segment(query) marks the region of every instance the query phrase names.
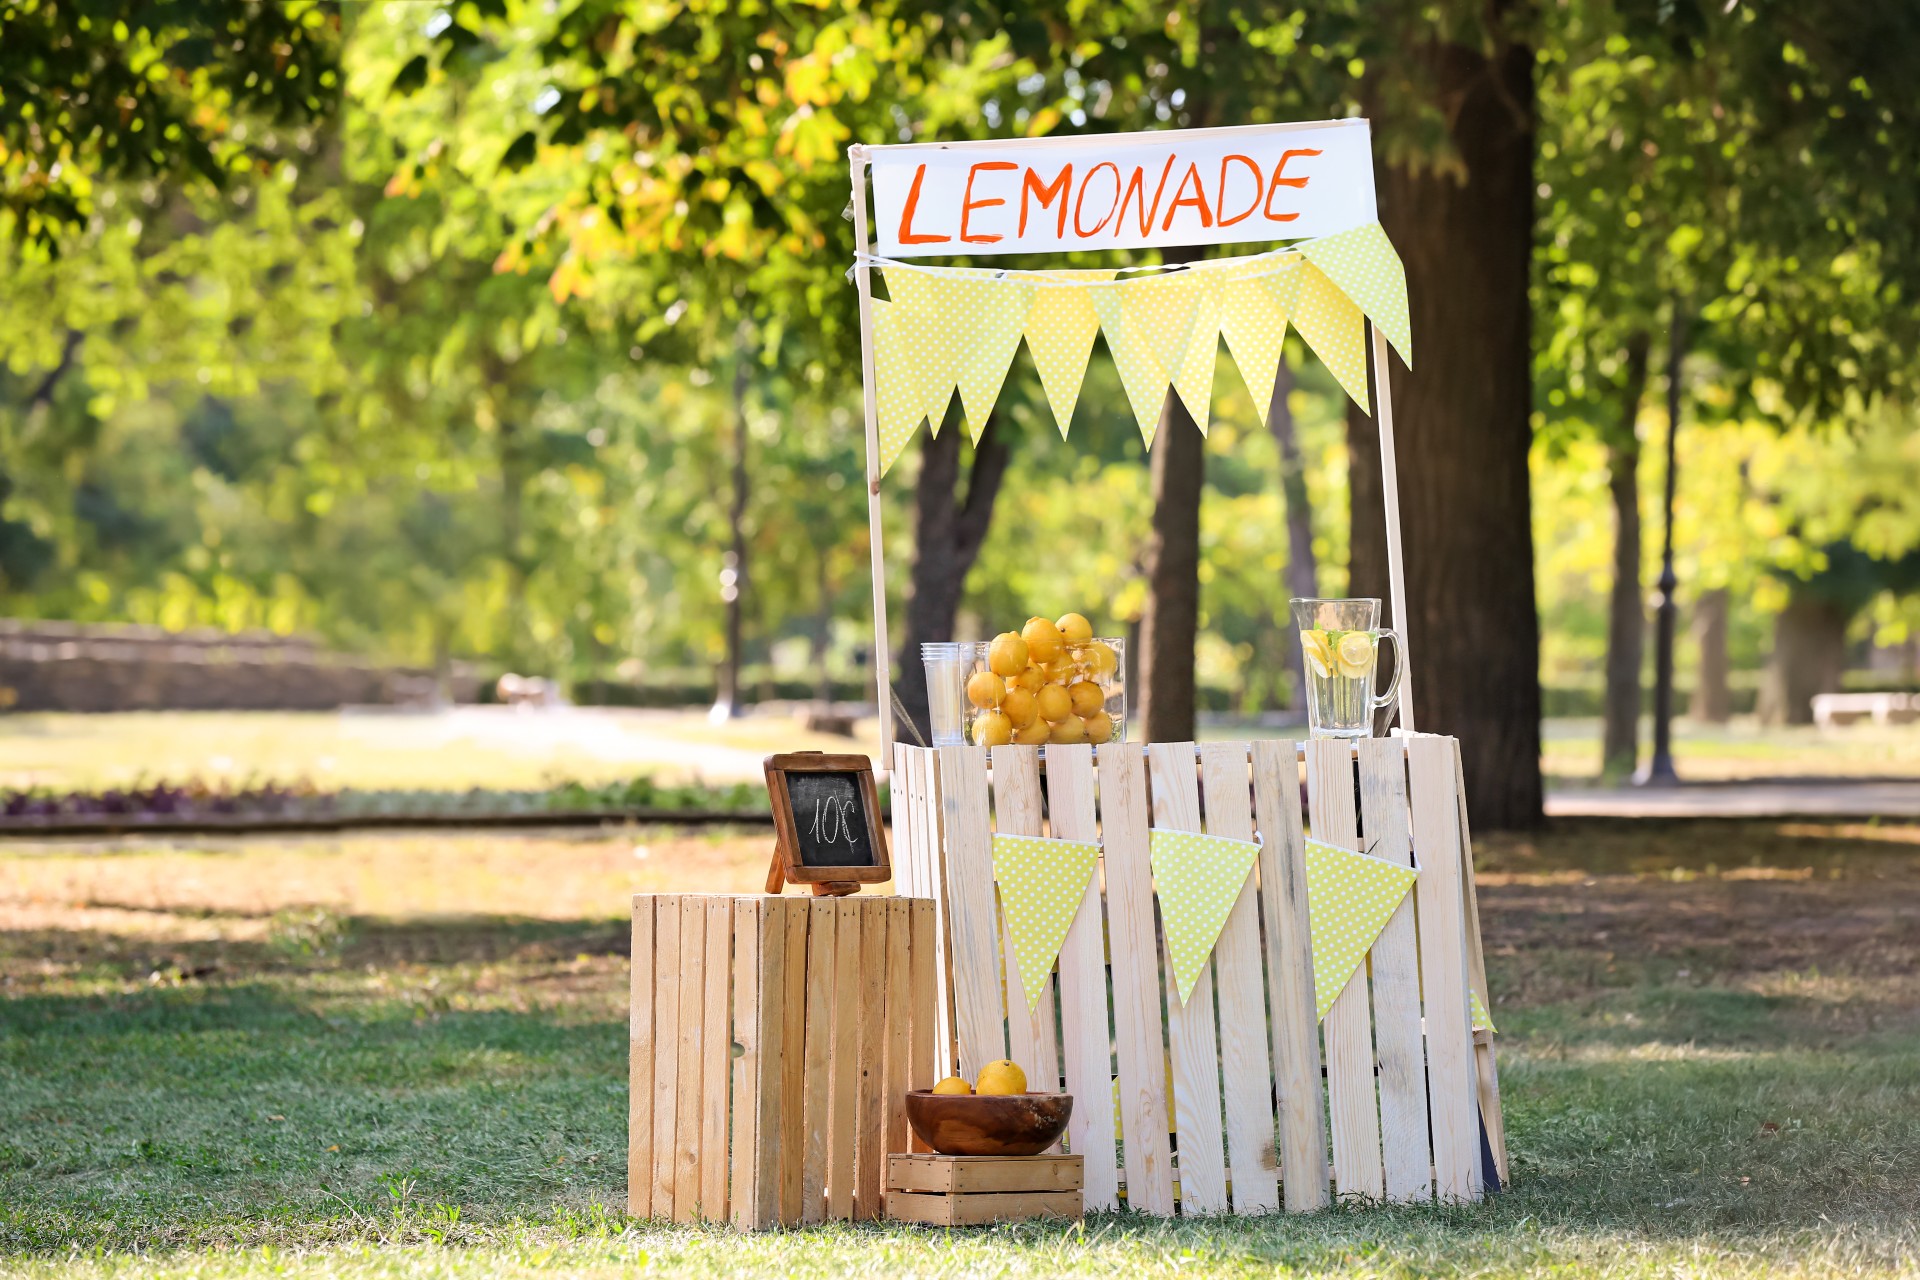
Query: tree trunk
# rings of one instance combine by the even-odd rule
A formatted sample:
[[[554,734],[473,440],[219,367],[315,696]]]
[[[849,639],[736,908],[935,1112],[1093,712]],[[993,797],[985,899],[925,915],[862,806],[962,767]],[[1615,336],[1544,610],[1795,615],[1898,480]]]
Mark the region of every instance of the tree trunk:
[[[923,447],[921,468],[916,486],[915,553],[906,608],[905,636],[896,667],[895,689],[906,712],[926,740],[931,742],[925,670],[920,654],[921,643],[950,640],[967,577],[988,531],[994,505],[1011,453],[997,414],[991,414],[973,453],[964,499],[959,497],[961,427],[957,423],[937,437],[929,435]]]
[[[750,377],[750,364],[744,349],[736,354],[732,384],[733,430],[731,466],[731,496],[728,512],[730,542],[719,578],[720,592],[724,610],[724,652],[717,680],[717,696],[709,717],[720,722],[739,714],[739,684],[742,661],[742,599],[746,586],[747,541],[745,519],[748,501],[748,420],[746,400]]]
[[[1288,398],[1295,384],[1291,368],[1283,357],[1279,366],[1266,421],[1276,443],[1288,541],[1286,580],[1290,595],[1295,598],[1318,597],[1317,568],[1312,538],[1312,511],[1306,484],[1304,463]],[[1283,618],[1281,632],[1287,638],[1281,649],[1287,654],[1291,679],[1290,700],[1286,705],[1305,707],[1304,661],[1289,618]]]
[[[1346,593],[1348,597],[1388,599],[1389,576],[1379,443],[1375,423],[1355,402],[1345,399],[1348,456],[1349,536]],[[1400,621],[1382,612],[1387,625],[1399,626]]]
[[[1796,589],[1775,622],[1775,645],[1763,675],[1759,706],[1760,720],[1768,725],[1802,725],[1812,723],[1811,700],[1817,694],[1839,691],[1846,661],[1845,642],[1850,615],[1842,604]]]
[[[1404,539],[1410,617],[1396,622],[1408,629],[1418,728],[1459,738],[1473,823],[1481,830],[1531,827],[1541,820],[1539,649],[1530,514],[1530,262],[1534,225],[1534,50],[1519,42],[1472,48],[1430,39],[1411,54],[1424,62],[1458,162],[1454,167],[1382,165],[1378,200],[1383,221],[1406,266],[1418,366],[1394,370]]]
[[[1622,419],[1608,447],[1609,485],[1616,525],[1613,560],[1613,579],[1609,605],[1603,710],[1602,775],[1611,778],[1626,778],[1637,768],[1637,738],[1642,700],[1642,674],[1646,637],[1641,514],[1639,503],[1638,478],[1641,450],[1635,425],[1648,374],[1649,336],[1639,332],[1628,341],[1625,385],[1622,398]]]
[[[1693,622],[1693,632],[1698,648],[1697,674],[1692,692],[1689,715],[1699,723],[1724,724],[1731,719],[1731,700],[1729,682],[1728,632],[1730,599],[1728,589],[1721,587],[1702,592],[1697,600]]]
[[[1149,597],[1141,620],[1139,667],[1139,718],[1146,743],[1191,740],[1196,732],[1195,653],[1199,608],[1199,520],[1205,470],[1204,439],[1176,392],[1168,389],[1151,452],[1151,476],[1154,507],[1145,563]]]

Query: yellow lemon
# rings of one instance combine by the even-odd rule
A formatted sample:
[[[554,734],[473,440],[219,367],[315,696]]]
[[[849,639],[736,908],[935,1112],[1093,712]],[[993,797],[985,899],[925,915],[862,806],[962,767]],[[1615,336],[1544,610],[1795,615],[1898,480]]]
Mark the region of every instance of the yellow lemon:
[[[971,1095],[974,1091],[971,1085],[964,1079],[958,1076],[949,1076],[936,1084],[930,1092],[941,1095]]]
[[[1000,709],[1009,719],[1016,729],[1025,727],[1034,723],[1038,715],[1037,699],[1033,693],[1016,684],[1005,692]]]
[[[1358,678],[1366,675],[1373,665],[1374,657],[1373,638],[1370,633],[1363,631],[1352,631],[1344,634],[1338,642],[1335,654],[1337,668],[1341,675],[1351,678]]]
[[[1334,659],[1323,632],[1316,630],[1306,630],[1299,633],[1305,659],[1310,671],[1325,679],[1333,674]]]
[[[1047,682],[1045,671],[1041,667],[1029,665],[1012,680],[1016,686],[1030,693],[1037,693]]]
[[[1017,633],[1007,632],[996,636],[990,645],[988,662],[991,672],[1004,678],[1018,676],[1027,666],[1029,657],[1027,644]]]
[[[1105,675],[1113,672],[1117,665],[1117,656],[1112,647],[1103,642],[1095,641],[1085,647],[1083,658],[1090,672],[1096,675]]]
[[[1090,622],[1082,614],[1070,613],[1059,618],[1056,623],[1057,628],[1068,645],[1079,646],[1087,644],[1092,639],[1092,628]]]
[[[1027,645],[1029,659],[1037,663],[1051,663],[1063,653],[1065,643],[1060,630],[1051,620],[1039,617],[1030,618],[1020,634]]]
[[[1095,745],[1106,743],[1112,739],[1114,731],[1114,724],[1110,715],[1102,711],[1084,718],[1087,741]]]
[[[1073,713],[1081,717],[1091,716],[1105,706],[1105,692],[1096,684],[1090,681],[1082,680],[1071,685],[1068,690]]]
[[[1038,710],[1042,719],[1051,722],[1062,721],[1073,714],[1072,700],[1066,688],[1058,684],[1047,684],[1040,689],[1037,695]]]
[[[1051,725],[1049,739],[1050,743],[1066,745],[1084,743],[1087,739],[1086,725],[1078,716],[1070,714],[1067,717]]]
[[[975,745],[991,747],[1009,744],[1012,737],[1012,726],[1010,720],[1003,712],[988,710],[980,713],[973,722],[973,740]]]
[[[1005,684],[1000,676],[990,671],[981,671],[973,674],[966,683],[966,696],[979,709],[990,709],[1000,704],[1005,694]]]
[[[1032,746],[1045,745],[1050,739],[1050,727],[1046,721],[1037,718],[1030,724],[1015,730],[1012,739],[1015,744]]]
[[[1027,1080],[1023,1069],[1011,1060],[1001,1060],[990,1063],[983,1067],[975,1083],[975,1092],[981,1095],[1011,1095],[1024,1094],[1027,1090]]]

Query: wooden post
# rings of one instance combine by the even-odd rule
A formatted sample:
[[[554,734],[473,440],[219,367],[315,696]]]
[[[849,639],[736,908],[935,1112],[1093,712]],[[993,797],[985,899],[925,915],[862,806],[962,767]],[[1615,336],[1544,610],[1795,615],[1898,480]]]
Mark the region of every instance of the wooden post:
[[[1369,319],[1375,375],[1376,414],[1379,436],[1392,614],[1391,623],[1399,638],[1396,659],[1401,669],[1397,692],[1397,709],[1400,728],[1410,733],[1415,731],[1411,679],[1410,644],[1400,520],[1399,500],[1387,340],[1384,335]],[[870,418],[872,398],[869,392]]]
[[[881,480],[874,360],[870,267],[866,259],[871,247],[867,210],[866,177],[868,153],[864,144],[849,147],[856,251],[855,276],[858,296],[866,453],[866,472],[875,645],[874,666],[878,706],[880,746],[883,768],[892,756],[893,720],[880,488]]]

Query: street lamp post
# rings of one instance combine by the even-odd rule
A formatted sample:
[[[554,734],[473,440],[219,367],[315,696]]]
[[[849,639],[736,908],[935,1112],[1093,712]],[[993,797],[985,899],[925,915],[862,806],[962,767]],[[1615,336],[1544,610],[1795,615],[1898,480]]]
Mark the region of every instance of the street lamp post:
[[[1636,786],[1676,786],[1680,780],[1673,764],[1671,735],[1674,692],[1674,649],[1677,615],[1675,596],[1677,581],[1674,562],[1674,511],[1677,474],[1676,438],[1680,423],[1682,383],[1681,370],[1685,352],[1684,311],[1677,296],[1671,308],[1667,377],[1668,424],[1663,503],[1663,544],[1662,567],[1656,591],[1656,636],[1653,751],[1648,764],[1634,779]]]

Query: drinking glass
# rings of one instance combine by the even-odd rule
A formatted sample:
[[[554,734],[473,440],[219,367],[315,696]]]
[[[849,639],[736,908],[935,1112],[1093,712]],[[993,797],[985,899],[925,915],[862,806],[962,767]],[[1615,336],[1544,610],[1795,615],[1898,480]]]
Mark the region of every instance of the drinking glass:
[[[1398,652],[1401,642],[1396,632],[1378,626],[1381,603],[1377,598],[1350,599],[1293,599],[1291,603],[1303,651],[1310,731],[1314,737],[1353,738],[1371,737],[1373,714],[1392,702],[1405,661],[1396,661],[1388,687],[1376,697],[1372,692],[1377,663],[1377,647],[1382,638],[1392,639]]]
[[[963,745],[965,741],[965,684],[981,646],[973,642],[933,642],[922,644],[922,655],[926,670],[930,727],[934,747]]]

